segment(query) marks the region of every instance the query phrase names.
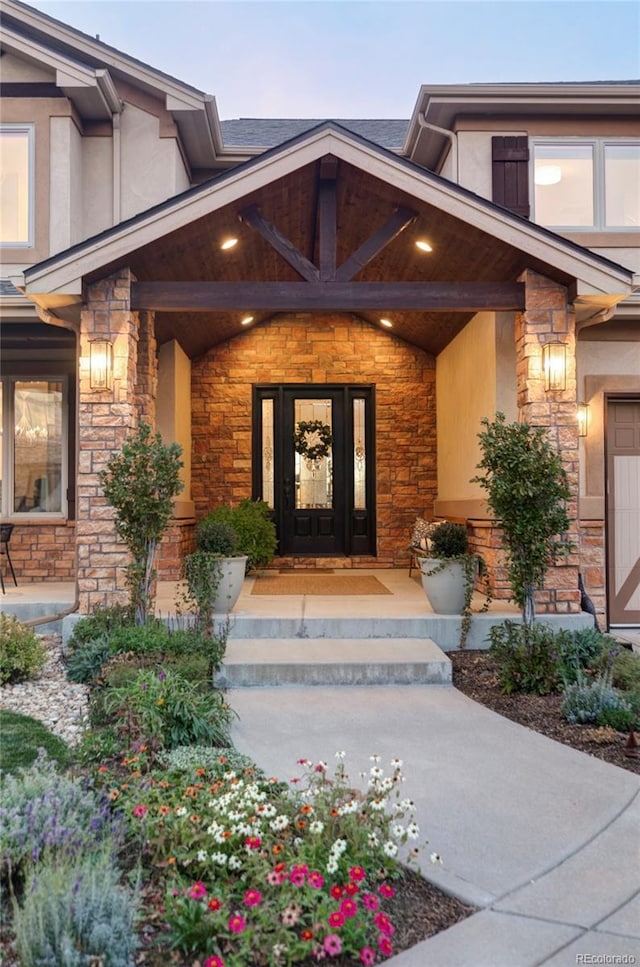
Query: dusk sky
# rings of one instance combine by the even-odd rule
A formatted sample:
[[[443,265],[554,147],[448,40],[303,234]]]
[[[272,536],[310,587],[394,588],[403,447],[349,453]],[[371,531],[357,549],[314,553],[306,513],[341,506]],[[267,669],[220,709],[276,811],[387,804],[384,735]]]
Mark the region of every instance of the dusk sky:
[[[447,2],[344,0],[297,0],[293,2],[266,0],[39,0],[31,4],[52,16],[198,88],[215,96],[220,117],[409,118],[421,84],[482,82],[626,80],[640,78],[640,4],[635,0],[588,2],[581,0],[451,0]]]

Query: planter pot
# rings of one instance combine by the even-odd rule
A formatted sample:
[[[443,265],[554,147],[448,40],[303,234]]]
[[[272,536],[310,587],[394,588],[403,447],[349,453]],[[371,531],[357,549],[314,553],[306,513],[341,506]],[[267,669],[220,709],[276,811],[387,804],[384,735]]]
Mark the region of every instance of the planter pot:
[[[221,558],[218,565],[221,569],[221,573],[213,609],[215,613],[229,613],[234,607],[242,590],[246,570],[247,556]]]
[[[465,592],[465,574],[463,564],[459,561],[444,562],[435,558],[425,558],[420,561],[422,576],[422,585],[434,612],[442,614],[461,614],[464,608]],[[433,575],[426,573],[440,567],[443,562],[446,566]]]

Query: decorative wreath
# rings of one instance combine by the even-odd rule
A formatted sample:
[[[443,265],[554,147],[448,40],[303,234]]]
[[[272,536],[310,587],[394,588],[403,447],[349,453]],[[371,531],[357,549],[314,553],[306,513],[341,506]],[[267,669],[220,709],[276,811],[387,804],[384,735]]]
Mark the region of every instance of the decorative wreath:
[[[333,440],[333,436],[330,427],[319,420],[303,421],[297,423],[294,435],[294,445],[296,452],[309,461],[316,461],[328,456]]]

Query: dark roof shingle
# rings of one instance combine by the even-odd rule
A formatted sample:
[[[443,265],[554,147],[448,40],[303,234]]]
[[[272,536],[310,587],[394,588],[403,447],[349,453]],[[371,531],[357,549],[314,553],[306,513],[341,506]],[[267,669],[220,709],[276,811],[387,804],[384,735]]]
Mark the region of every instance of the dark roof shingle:
[[[325,119],[265,119],[242,118],[221,121],[224,145],[228,147],[272,147],[283,143],[323,123]],[[335,119],[336,123],[366,139],[391,150],[403,148],[409,121],[401,119]]]

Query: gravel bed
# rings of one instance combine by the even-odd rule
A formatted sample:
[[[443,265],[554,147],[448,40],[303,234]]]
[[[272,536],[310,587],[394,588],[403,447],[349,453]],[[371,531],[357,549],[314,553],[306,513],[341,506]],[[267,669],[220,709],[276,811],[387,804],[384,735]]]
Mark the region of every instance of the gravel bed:
[[[0,708],[16,712],[33,717],[71,746],[77,745],[81,738],[88,711],[88,686],[69,682],[66,677],[62,653],[62,635],[41,636],[48,653],[46,665],[35,679],[15,684],[6,684],[0,687]]]

